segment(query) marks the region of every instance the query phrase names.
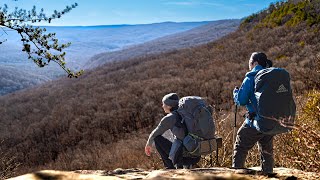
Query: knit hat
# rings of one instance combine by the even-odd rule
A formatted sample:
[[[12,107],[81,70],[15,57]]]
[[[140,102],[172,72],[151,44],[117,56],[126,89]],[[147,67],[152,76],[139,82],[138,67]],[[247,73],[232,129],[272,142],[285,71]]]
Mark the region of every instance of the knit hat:
[[[163,103],[171,107],[177,107],[179,102],[179,96],[175,93],[170,93],[166,95],[165,95],[162,100]]]

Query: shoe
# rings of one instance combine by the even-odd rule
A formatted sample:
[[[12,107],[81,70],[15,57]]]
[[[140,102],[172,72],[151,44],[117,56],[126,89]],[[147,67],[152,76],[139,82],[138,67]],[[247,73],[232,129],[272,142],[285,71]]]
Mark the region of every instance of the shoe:
[[[261,171],[256,174],[266,176],[269,178],[273,178],[277,176],[277,174],[278,173],[268,172]]]
[[[182,169],[183,167],[184,166],[180,164],[176,164],[173,166],[177,169]]]
[[[192,169],[192,165],[183,165],[183,169]]]

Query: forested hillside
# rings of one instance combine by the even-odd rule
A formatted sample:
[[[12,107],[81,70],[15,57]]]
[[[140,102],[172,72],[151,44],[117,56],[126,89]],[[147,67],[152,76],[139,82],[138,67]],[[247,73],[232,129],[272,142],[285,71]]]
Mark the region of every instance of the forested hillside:
[[[50,26],[44,27],[48,33],[55,33],[60,42],[65,43],[72,42],[71,46],[66,49],[66,62],[71,69],[76,70],[85,69],[89,68],[85,64],[89,62],[91,57],[102,52],[119,50],[127,46],[131,46],[137,44],[141,44],[154,39],[172,34],[180,33],[209,23],[210,22],[183,22],[179,23],[171,22],[156,23],[150,24],[126,25],[115,25],[93,26],[62,26],[54,27]],[[22,51],[21,36],[14,31],[5,28],[4,27],[0,33],[0,40],[6,39],[6,41],[0,44],[0,69],[8,69],[1,72],[0,91],[0,95],[8,94],[14,91],[34,86],[49,80],[56,79],[61,76],[65,75],[65,73],[58,64],[51,64],[50,66],[39,69],[39,68],[32,60],[28,59],[28,55]]]
[[[39,84],[50,80],[47,77],[36,74],[31,73],[26,70],[21,70],[17,71],[17,69],[9,66],[0,66],[0,88],[1,86],[0,92],[0,96],[7,93],[12,92]]]
[[[14,157],[14,163],[21,163],[14,172],[18,174],[40,169],[57,169],[64,170],[87,169],[114,169],[118,167],[127,168],[139,167],[146,168],[157,168],[161,167],[158,156],[148,159],[144,154],[144,147],[148,135],[163,115],[161,107],[161,97],[170,92],[177,92],[180,96],[195,95],[205,97],[209,103],[215,107],[214,115],[217,125],[217,133],[223,137],[224,145],[220,152],[219,163],[209,164],[208,157],[202,159],[200,166],[229,166],[232,152],[232,135],[231,120],[233,116],[232,90],[235,86],[239,86],[248,68],[248,59],[253,51],[264,51],[273,62],[275,66],[285,68],[290,72],[298,110],[296,129],[290,133],[278,136],[275,142],[275,150],[276,166],[292,167],[308,171],[319,171],[320,153],[320,126],[319,122],[320,116],[319,106],[320,98],[320,58],[319,13],[317,12],[320,0],[309,1],[292,1],[273,4],[268,8],[244,20],[237,31],[211,43],[193,48],[173,51],[168,53],[144,57],[122,62],[110,63],[86,73],[78,79],[61,79],[27,91],[0,97],[0,137],[4,140],[1,144],[1,150]],[[247,161],[247,166],[255,166],[259,165],[257,150],[253,150]],[[293,24],[287,22],[301,16],[300,11],[305,12],[309,16],[302,16],[299,21]],[[282,23],[275,25],[267,20],[280,18]],[[238,114],[238,119],[242,119],[244,108]],[[288,7],[299,10],[283,10],[283,7]],[[310,17],[314,18],[314,23],[308,23]]]
[[[100,66],[108,62],[131,59],[141,57],[148,55],[153,55],[166,52],[180,49],[184,48],[188,48],[208,43],[218,39],[236,30],[240,24],[240,20],[236,19],[231,20],[225,20],[213,21],[209,23],[183,32],[177,33],[162,37],[140,44],[129,46],[121,50],[110,52],[106,52],[97,54],[91,58],[91,60],[87,63],[87,67],[91,68]]]

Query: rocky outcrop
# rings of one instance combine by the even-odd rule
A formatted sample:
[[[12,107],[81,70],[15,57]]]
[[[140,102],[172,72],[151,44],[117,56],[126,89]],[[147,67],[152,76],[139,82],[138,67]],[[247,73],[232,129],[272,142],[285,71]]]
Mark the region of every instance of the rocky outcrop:
[[[113,171],[93,170],[79,170],[71,172],[61,171],[46,170],[28,174],[21,176],[9,179],[10,180],[78,180],[98,180],[121,179],[170,179],[172,178],[177,179],[187,179],[194,180],[203,179],[210,180],[208,179],[227,180],[240,180],[263,179],[279,179],[283,180],[308,179],[320,179],[320,173],[306,172],[300,170],[285,168],[275,168],[274,170],[275,174],[265,175],[258,170],[258,168],[242,169],[234,169],[226,168],[220,167],[222,168],[205,168],[189,169],[167,170],[157,170],[151,171],[140,169],[117,169]]]

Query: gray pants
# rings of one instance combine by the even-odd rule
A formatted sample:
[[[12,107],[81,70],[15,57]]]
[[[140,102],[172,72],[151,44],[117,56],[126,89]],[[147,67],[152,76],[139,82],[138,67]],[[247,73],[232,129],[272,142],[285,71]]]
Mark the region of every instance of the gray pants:
[[[237,133],[236,140],[234,147],[234,150],[232,166],[234,168],[244,168],[245,166],[245,161],[249,150],[254,146],[256,142],[258,142],[261,159],[261,161],[262,171],[266,173],[272,173],[273,171],[274,162],[273,151],[273,136],[263,134],[255,129],[244,123],[243,124],[240,128]]]

